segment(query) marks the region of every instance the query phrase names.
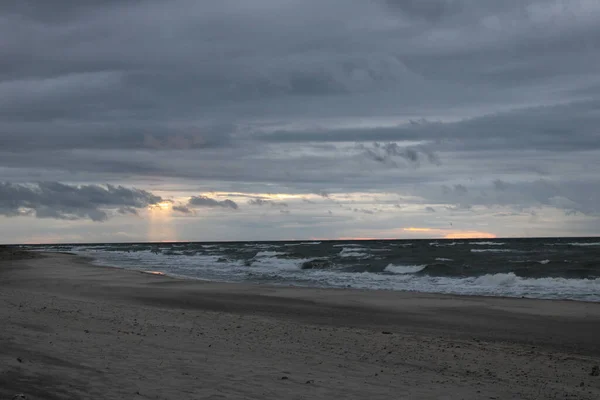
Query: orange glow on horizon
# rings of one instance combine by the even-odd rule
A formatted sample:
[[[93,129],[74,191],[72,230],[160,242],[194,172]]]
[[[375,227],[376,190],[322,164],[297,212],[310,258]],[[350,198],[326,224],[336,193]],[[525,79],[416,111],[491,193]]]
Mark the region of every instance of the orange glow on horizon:
[[[444,236],[445,239],[493,239],[498,237],[494,234],[486,232],[472,231],[465,231],[463,232],[456,232],[450,233]]]
[[[334,240],[348,240],[348,241],[352,240],[356,241],[365,240],[394,240],[398,238],[388,237],[339,237]],[[322,239],[325,240],[329,240],[327,239]]]
[[[411,227],[407,228],[402,229],[405,231],[414,232],[425,232],[440,231],[444,231],[440,229],[425,228]]]
[[[407,228],[403,228],[403,231],[410,232],[418,232],[429,233],[439,235],[445,239],[470,239],[485,238],[489,239],[498,238],[495,234],[488,232],[469,230],[465,231],[461,230],[456,230],[433,228],[409,227]]]

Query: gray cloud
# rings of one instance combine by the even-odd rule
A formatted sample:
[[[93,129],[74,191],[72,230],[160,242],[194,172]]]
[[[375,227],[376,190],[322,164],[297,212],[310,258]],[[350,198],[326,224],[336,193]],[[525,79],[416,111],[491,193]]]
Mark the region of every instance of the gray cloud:
[[[362,144],[357,145],[358,148],[364,151],[365,156],[375,161],[393,166],[398,167],[397,159],[401,159],[405,161],[410,165],[419,165],[420,161],[424,159],[433,164],[439,164],[438,157],[432,152],[424,148],[408,147],[403,147],[394,142],[382,143],[375,142],[370,147]]]
[[[345,193],[394,193],[409,196],[401,203],[432,204],[441,218],[446,206],[478,214],[481,208],[515,208],[548,207],[592,217],[597,214],[596,172],[600,167],[599,113],[600,101],[600,5],[588,0],[378,0],[366,2],[291,0],[274,7],[271,1],[257,0],[251,4],[227,1],[204,4],[188,0],[176,0],[168,4],[151,0],[29,1],[0,3],[0,36],[6,39],[0,49],[0,174],[3,180],[20,183],[44,180],[87,183],[110,182],[117,184],[187,187],[182,199],[201,189],[246,194],[271,192],[320,195],[331,200]],[[61,217],[69,214],[39,207],[37,216]],[[116,214],[131,214],[136,208],[129,205],[114,205]],[[176,203],[174,211],[194,210],[192,205]],[[92,209],[85,218],[104,219]],[[325,200],[303,206],[316,210]],[[556,230],[568,225],[556,222]],[[584,232],[590,228],[572,224]]]
[[[502,180],[495,180],[489,184],[479,185],[475,188],[469,189],[461,184],[457,184],[452,187],[444,186],[438,194],[431,192],[427,194],[428,200],[444,204],[452,204],[447,209],[454,210],[470,210],[475,206],[482,206],[487,208],[502,207],[510,207],[518,211],[529,210],[545,206],[557,208],[570,215],[577,214],[592,216],[600,216],[600,184],[597,180],[586,183],[575,179],[567,181],[553,181],[545,179],[537,179],[532,181],[507,182]]]
[[[0,214],[11,217],[33,215],[39,218],[51,218],[72,220],[77,219],[90,219],[94,221],[104,221],[108,219],[110,210],[114,210],[121,214],[137,214],[137,210],[162,201],[162,198],[144,190],[110,185],[103,186],[97,185],[68,185],[57,182],[42,182],[35,184],[18,184],[4,182],[0,184]]]
[[[217,200],[204,196],[192,196],[188,202],[188,206],[193,207],[209,207],[214,208],[214,207],[234,209],[234,210],[238,209],[238,204],[230,199],[221,200]]]
[[[288,207],[288,204],[284,202],[278,202],[270,200],[266,200],[261,198],[256,198],[248,200],[248,204],[254,206],[268,206],[266,205],[273,207]]]
[[[430,21],[437,21],[443,18],[457,14],[466,6],[466,2],[458,0],[385,0],[391,9],[399,11],[403,13],[408,17],[415,18],[413,17],[420,18]]]
[[[189,207],[182,205],[173,205],[172,208],[173,211],[179,212],[185,214],[192,214],[193,212]]]

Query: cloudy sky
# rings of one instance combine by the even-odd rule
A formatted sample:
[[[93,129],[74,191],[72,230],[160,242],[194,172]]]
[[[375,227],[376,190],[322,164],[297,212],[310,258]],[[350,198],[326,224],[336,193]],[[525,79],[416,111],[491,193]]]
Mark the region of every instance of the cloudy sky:
[[[195,240],[266,240],[291,239],[558,236],[600,235],[600,3],[596,0],[172,0],[25,0],[0,2],[0,243]]]

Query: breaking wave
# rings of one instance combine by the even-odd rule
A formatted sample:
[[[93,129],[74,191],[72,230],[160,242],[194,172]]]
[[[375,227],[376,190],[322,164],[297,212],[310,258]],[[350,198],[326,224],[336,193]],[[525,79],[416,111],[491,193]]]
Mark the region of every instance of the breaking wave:
[[[215,281],[261,283],[304,286],[394,290],[494,296],[521,296],[543,298],[600,301],[600,242],[596,239],[578,240],[572,239],[505,239],[501,241],[467,241],[451,240],[422,241],[304,242],[216,243],[188,243],[160,244],[156,243],[40,246],[33,249],[43,251],[66,251],[91,257],[100,265],[114,266],[141,271],[154,271],[178,277]]]
[[[422,265],[397,265],[389,264],[389,265],[385,267],[384,271],[389,272],[395,274],[410,274],[418,272],[422,270],[422,269],[426,267]]]

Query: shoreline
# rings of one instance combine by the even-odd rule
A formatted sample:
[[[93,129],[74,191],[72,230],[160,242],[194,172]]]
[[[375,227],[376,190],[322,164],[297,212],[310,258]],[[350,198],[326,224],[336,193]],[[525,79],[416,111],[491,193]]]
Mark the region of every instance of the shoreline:
[[[23,392],[31,399],[94,398],[220,398],[328,398],[341,395],[347,398],[552,398],[570,395],[583,400],[600,397],[600,378],[589,375],[599,359],[600,304],[592,302],[488,297],[371,290],[289,287],[198,281],[92,264],[79,256],[50,253],[38,258],[0,260],[0,338],[5,345],[0,352],[0,398]]]
[[[428,292],[404,290],[386,289],[355,288],[349,287],[322,287],[287,284],[278,285],[269,283],[248,282],[221,281],[190,277],[182,275],[171,274],[161,271],[144,270],[121,267],[113,265],[104,265],[94,263],[95,259],[90,256],[84,256],[69,252],[38,252],[41,254],[62,254],[72,256],[87,261],[92,267],[105,268],[111,268],[153,275],[159,275],[173,279],[179,280],[203,282],[221,284],[244,285],[262,287],[312,289],[354,291],[361,292],[365,291],[382,292],[402,293],[414,295],[431,295],[439,297],[458,298],[466,297],[469,298],[479,298],[486,299],[490,298],[505,299],[530,300],[534,300],[556,302],[570,302],[583,303],[600,304],[600,300],[597,301],[566,298],[553,298],[499,295],[463,294],[436,292]]]

